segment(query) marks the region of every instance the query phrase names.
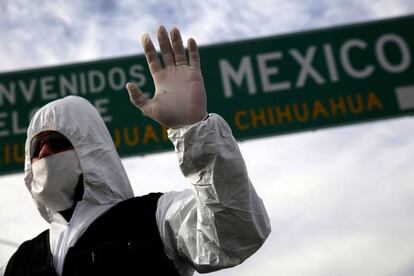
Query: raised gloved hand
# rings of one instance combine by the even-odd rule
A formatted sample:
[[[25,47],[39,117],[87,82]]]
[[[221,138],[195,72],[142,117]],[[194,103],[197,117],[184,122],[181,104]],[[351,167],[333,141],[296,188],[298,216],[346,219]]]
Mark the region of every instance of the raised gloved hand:
[[[153,98],[149,98],[142,93],[140,89],[130,82],[126,86],[133,104],[137,107],[147,116],[155,120],[166,127],[171,128],[176,128],[195,123],[201,120],[207,116],[206,95],[204,84],[200,68],[200,60],[197,46],[195,40],[191,38],[188,40],[189,62],[187,60],[185,51],[179,30],[175,28],[170,31],[171,43],[165,28],[162,25],[158,30],[158,38],[164,66],[161,63],[151,40],[148,34],[144,34],[142,38],[142,42],[147,62],[155,84],[155,93]]]

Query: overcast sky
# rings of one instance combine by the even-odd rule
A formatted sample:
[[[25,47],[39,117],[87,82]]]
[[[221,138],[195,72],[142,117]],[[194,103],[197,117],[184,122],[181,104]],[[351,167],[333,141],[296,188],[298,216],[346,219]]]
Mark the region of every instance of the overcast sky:
[[[272,233],[262,248],[242,265],[211,275],[316,275],[387,275],[414,276],[414,121],[412,117],[402,118],[247,141],[239,143],[253,183],[266,205],[272,224]],[[344,24],[414,14],[414,0],[348,0],[224,1],[89,1],[1,0],[0,5],[0,72],[106,58],[141,53],[140,36],[147,31],[154,38],[156,29],[161,23],[168,28],[175,26],[180,28],[183,38],[194,37],[201,46],[205,45],[300,31]],[[18,244],[36,235],[48,226],[39,215],[23,183],[23,173],[0,177],[0,240]],[[189,185],[179,171],[174,153],[168,152],[149,156],[124,159],[123,161],[137,195],[155,191],[182,190]],[[16,248],[0,244],[0,266],[6,263]]]

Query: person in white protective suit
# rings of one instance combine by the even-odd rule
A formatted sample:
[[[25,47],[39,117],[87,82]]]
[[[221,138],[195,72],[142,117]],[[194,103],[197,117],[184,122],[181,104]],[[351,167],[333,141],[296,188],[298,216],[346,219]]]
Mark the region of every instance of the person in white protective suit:
[[[206,94],[203,82],[197,45],[193,39],[188,40],[189,62],[179,32],[175,27],[169,34],[162,25],[157,32],[163,63],[159,59],[149,35],[145,34],[142,39],[145,55],[155,83],[156,90],[153,98],[147,98],[132,82],[126,85],[131,101],[145,114],[168,128],[168,136],[174,145],[181,171],[190,183],[191,189],[179,192],[154,193],[135,198],[131,186],[106,126],[95,108],[85,99],[75,96],[70,96],[51,102],[39,110],[32,119],[27,132],[25,170],[25,182],[43,218],[50,223],[50,228],[31,240],[23,243],[9,261],[3,272],[6,276],[15,275],[192,275],[194,270],[204,273],[238,265],[259,249],[270,233],[270,223],[263,204],[251,183],[240,151],[228,125],[218,114],[207,114]]]

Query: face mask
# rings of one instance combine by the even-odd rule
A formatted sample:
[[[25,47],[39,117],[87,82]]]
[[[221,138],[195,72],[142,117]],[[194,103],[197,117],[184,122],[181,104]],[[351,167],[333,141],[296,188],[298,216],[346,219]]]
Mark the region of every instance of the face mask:
[[[74,150],[70,150],[51,155],[43,158],[32,163],[33,179],[33,183],[31,189],[32,196],[48,208],[56,212],[65,210],[73,206],[75,191],[81,172],[79,161]]]

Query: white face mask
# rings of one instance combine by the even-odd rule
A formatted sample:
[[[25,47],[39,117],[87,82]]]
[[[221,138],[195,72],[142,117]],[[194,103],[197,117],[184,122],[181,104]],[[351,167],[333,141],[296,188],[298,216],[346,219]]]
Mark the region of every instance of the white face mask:
[[[48,208],[56,212],[65,210],[73,206],[75,191],[81,172],[79,161],[74,150],[70,150],[51,155],[43,158],[32,163],[33,179],[33,183],[31,189],[32,196]]]

